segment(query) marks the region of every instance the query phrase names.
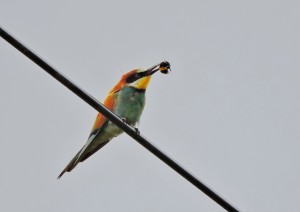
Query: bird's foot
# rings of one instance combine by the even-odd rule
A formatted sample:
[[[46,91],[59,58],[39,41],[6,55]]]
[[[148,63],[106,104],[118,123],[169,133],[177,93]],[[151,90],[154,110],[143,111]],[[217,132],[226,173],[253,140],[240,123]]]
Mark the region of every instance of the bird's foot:
[[[126,118],[121,118],[122,121],[127,124],[127,122]]]
[[[138,128],[134,127],[134,128],[136,132],[136,134],[140,135],[140,132]],[[121,119],[124,123],[128,124],[126,118],[121,118]]]
[[[138,128],[134,127],[135,130],[137,135],[140,135],[140,132]]]

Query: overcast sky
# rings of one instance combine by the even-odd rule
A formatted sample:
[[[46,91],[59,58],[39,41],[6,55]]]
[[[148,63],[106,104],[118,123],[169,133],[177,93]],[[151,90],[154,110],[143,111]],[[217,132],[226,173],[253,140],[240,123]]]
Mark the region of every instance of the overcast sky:
[[[140,1],[134,0],[120,1],[74,1],[0,0],[0,25],[95,97],[102,101],[107,93],[123,74],[132,69],[140,67],[147,68],[164,60],[171,62],[172,71],[169,75],[155,74],[147,90],[147,102],[139,127],[142,134],[222,196],[242,211],[267,212],[300,211],[299,199],[300,195],[300,117],[299,113],[300,45],[300,3],[296,1],[269,1],[265,0],[239,1]],[[160,212],[203,211],[220,212],[224,210],[127,135],[121,135],[75,169],[59,180],[55,179],[65,166],[86,141],[97,112],[47,74],[40,68],[0,38],[0,60],[1,64],[0,83],[0,140],[1,144],[0,157],[0,211],[61,212],[104,211],[156,211]]]

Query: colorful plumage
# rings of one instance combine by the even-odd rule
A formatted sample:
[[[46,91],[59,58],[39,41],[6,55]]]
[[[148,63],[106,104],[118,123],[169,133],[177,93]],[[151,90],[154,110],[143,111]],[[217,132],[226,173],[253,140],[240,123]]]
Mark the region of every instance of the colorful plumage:
[[[104,105],[133,127],[138,122],[142,113],[145,103],[145,91],[150,81],[152,74],[159,70],[163,73],[167,73],[170,68],[170,64],[166,61],[165,61],[146,70],[142,69],[136,69],[124,74],[120,80],[109,92],[104,102]],[[58,177],[59,178],[66,172],[70,172],[79,162],[83,162],[85,160],[105,145],[113,138],[124,132],[118,127],[109,121],[100,113],[98,113],[87,142],[63,170]]]

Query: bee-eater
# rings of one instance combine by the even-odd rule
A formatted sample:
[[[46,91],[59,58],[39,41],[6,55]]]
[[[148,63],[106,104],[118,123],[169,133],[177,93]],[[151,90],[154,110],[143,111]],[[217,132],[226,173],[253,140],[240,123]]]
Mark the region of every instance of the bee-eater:
[[[166,61],[165,61],[146,70],[144,69],[135,69],[123,75],[120,80],[109,92],[104,102],[104,105],[122,119],[129,125],[134,126],[139,121],[145,104],[145,92],[152,75],[159,70],[166,75],[170,69],[170,64]],[[86,143],[65,168],[58,177],[59,179],[65,172],[69,172],[76,167],[77,164],[84,161],[105,145],[113,138],[124,132],[121,129],[111,122],[104,116],[100,113],[98,113],[89,137]]]

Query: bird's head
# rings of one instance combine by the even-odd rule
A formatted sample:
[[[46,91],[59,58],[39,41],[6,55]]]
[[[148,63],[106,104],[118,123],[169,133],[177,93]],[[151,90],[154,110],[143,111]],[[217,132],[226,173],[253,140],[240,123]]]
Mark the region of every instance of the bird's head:
[[[147,87],[150,81],[152,75],[158,71],[162,71],[160,72],[166,74],[170,71],[170,66],[169,62],[165,61],[161,63],[151,67],[151,68],[145,70],[145,69],[138,68],[140,69],[135,69],[123,75],[121,79],[118,83],[112,90],[112,91],[116,91],[121,89],[126,86],[130,86],[140,90],[145,90]]]

